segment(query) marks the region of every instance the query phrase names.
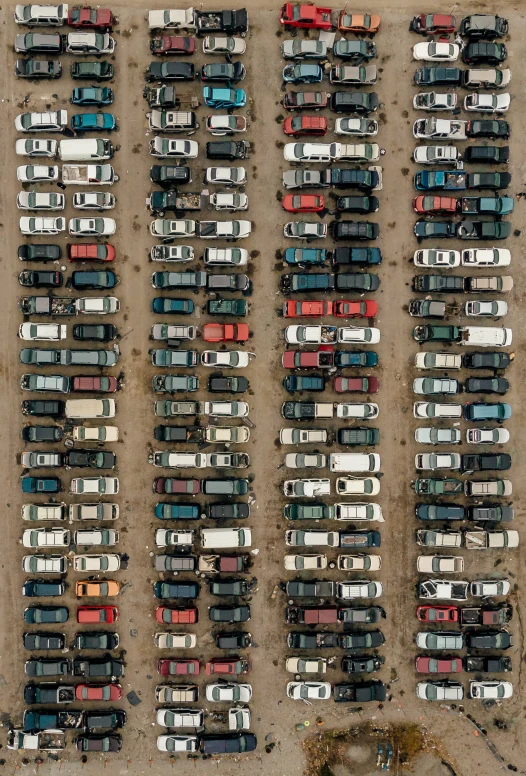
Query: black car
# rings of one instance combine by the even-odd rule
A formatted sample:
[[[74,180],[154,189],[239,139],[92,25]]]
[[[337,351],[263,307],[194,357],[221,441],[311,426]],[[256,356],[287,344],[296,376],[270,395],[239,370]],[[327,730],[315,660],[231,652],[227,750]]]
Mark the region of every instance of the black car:
[[[465,521],[465,509],[462,505],[448,504],[439,504],[417,504],[415,508],[415,514],[417,519],[427,521]]]
[[[115,287],[119,282],[117,277],[112,270],[104,270],[94,271],[76,271],[72,273],[72,287],[78,290],[88,290],[107,289]]]
[[[84,752],[120,752],[122,747],[122,739],[120,735],[110,735],[106,736],[102,735],[81,735],[74,740],[77,750]]]
[[[236,393],[245,393],[249,388],[249,382],[247,378],[243,377],[224,377],[211,377],[208,381],[208,390],[211,392],[219,392],[235,394]]]
[[[85,721],[85,728],[88,730],[98,730],[105,729],[114,730],[122,728],[126,722],[126,711],[118,709],[118,710],[90,711],[86,712]]]
[[[316,375],[287,375],[282,382],[283,388],[290,393],[299,392],[307,390],[313,392],[325,392],[326,382],[324,377]]]
[[[37,288],[46,288],[61,287],[63,284],[63,274],[58,271],[42,271],[24,270],[19,275],[19,281],[22,286]]]
[[[471,120],[466,123],[466,133],[469,138],[509,139],[510,135],[510,126],[508,122],[503,120],[498,120],[483,119],[479,120]]]
[[[361,703],[376,701],[381,702],[385,701],[386,697],[386,689],[384,684],[380,681],[370,681],[361,683],[337,684],[333,686],[333,695],[335,702],[346,703],[352,702]]]
[[[326,185],[330,185],[337,189],[350,189],[362,191],[369,191],[379,186],[380,180],[378,172],[374,170],[363,170],[355,168],[332,168],[328,171],[329,181]],[[310,170],[310,175],[314,172]]]
[[[456,223],[452,221],[434,221],[420,220],[415,223],[414,229],[414,233],[418,240],[433,238],[440,239],[456,238],[457,227]]]
[[[241,502],[235,502],[231,503],[214,503],[206,505],[206,514],[207,518],[220,520],[223,519],[247,519],[250,515],[250,507],[247,503]]]
[[[218,596],[242,596],[246,595],[250,592],[251,586],[248,580],[239,578],[223,578],[219,581],[210,580],[209,585],[209,590],[211,595]]]
[[[350,624],[358,624],[356,623],[366,624],[375,623],[386,617],[385,610],[381,607],[376,606],[370,607],[359,607],[340,607],[338,614],[339,621]]]
[[[78,656],[73,662],[73,675],[92,678],[101,678],[120,677],[124,675],[124,663],[120,660],[113,659],[111,655],[108,654],[99,659],[88,659],[82,656]]]
[[[45,426],[37,425],[35,426],[25,426],[22,430],[22,438],[24,441],[41,443],[40,442],[50,443],[59,442],[63,437],[63,428],[56,426]]]
[[[336,201],[336,211],[343,212],[368,213],[377,211],[379,207],[379,200],[373,196],[346,196],[344,197],[338,197]]]
[[[503,471],[511,468],[512,460],[509,454],[465,454],[461,456],[461,472],[478,471]]]
[[[63,623],[67,621],[69,617],[69,611],[66,607],[58,606],[32,606],[25,609],[23,615],[24,622],[30,624],[40,624]]]
[[[447,86],[460,86],[462,82],[462,71],[456,67],[426,66],[416,71],[414,76],[415,84],[420,85]]]
[[[470,655],[466,657],[464,670],[468,672],[480,672],[488,674],[504,673],[512,670],[512,661],[510,657],[502,656],[480,657],[474,657]]]
[[[497,38],[505,36],[508,32],[509,27],[508,20],[496,15],[474,14],[464,18],[461,22],[459,31],[460,35],[475,39],[494,40]]]
[[[221,605],[219,606],[213,606],[209,607],[209,617],[212,622],[221,622],[225,623],[244,622],[250,620],[251,613],[249,605],[235,606],[229,606]]]
[[[330,224],[332,236],[335,241],[346,240],[370,240],[377,239],[379,235],[379,225],[373,222],[347,221],[335,221]]]
[[[412,288],[414,291],[427,292],[432,291],[438,293],[461,293],[465,292],[465,278],[457,276],[423,275],[417,275],[412,278]]]
[[[117,338],[118,334],[117,327],[112,324],[75,324],[72,328],[72,335],[74,340],[93,341],[100,341],[104,342],[111,341]]]
[[[215,141],[206,143],[206,157],[209,159],[234,161],[240,159],[247,159],[250,149],[250,143],[246,141]]]
[[[494,351],[484,352],[479,352],[476,351],[463,355],[463,364],[464,368],[475,369],[505,369],[510,365],[511,361],[510,355],[507,353],[502,353]]]
[[[15,75],[20,78],[39,79],[52,79],[59,78],[62,73],[62,67],[60,61],[29,59],[18,59],[15,64]]]
[[[375,648],[380,646],[385,643],[385,638],[381,630],[372,630],[370,631],[353,631],[338,636],[338,646],[343,649],[356,649]]]
[[[508,187],[511,182],[511,173],[492,172],[490,173],[471,173],[466,176],[466,189],[486,189],[497,190]]]
[[[379,443],[380,439],[380,434],[379,429],[375,428],[361,427],[355,427],[351,429],[345,428],[338,429],[337,434],[337,442],[341,445],[375,445]]]
[[[71,674],[71,661],[61,658],[36,658],[26,661],[25,668],[25,673],[29,676],[33,677],[44,676],[67,676]]]
[[[346,673],[353,674],[372,673],[380,670],[383,664],[383,659],[377,656],[358,655],[356,656],[345,656],[341,662],[341,670]]]
[[[237,61],[230,63],[216,63],[206,64],[202,66],[200,77],[203,82],[237,82],[244,79],[246,75],[245,68],[241,62]]]
[[[502,395],[508,391],[509,387],[509,383],[507,379],[498,377],[490,378],[479,378],[469,377],[464,384],[464,390],[468,393],[496,393]]]
[[[29,243],[24,245],[19,246],[17,253],[20,260],[25,261],[56,261],[60,259],[62,254],[61,246],[54,244],[33,244]]]
[[[27,632],[23,634],[23,645],[25,649],[33,651],[54,650],[61,650],[65,648],[66,644],[66,638],[64,634],[52,632],[40,632]]]
[[[163,441],[167,442],[172,441],[180,442],[195,441],[200,431],[199,427],[189,427],[173,425],[159,425],[154,428],[154,438],[159,441]]]
[[[26,400],[22,402],[21,409],[23,414],[39,417],[61,417],[64,415],[65,407],[65,402],[63,401]]]
[[[338,634],[330,632],[290,632],[287,637],[287,643],[290,648],[295,649],[308,649],[329,648],[333,649],[338,647]]]
[[[159,581],[154,584],[154,593],[155,597],[161,600],[170,599],[194,599],[199,597],[200,589],[199,583],[191,582],[179,582],[169,579],[164,581]]]
[[[338,291],[356,290],[363,291],[373,291],[377,290],[380,284],[380,280],[377,275],[369,273],[338,273],[335,277],[335,286]]]
[[[72,450],[65,453],[64,458],[65,465],[74,468],[113,469],[116,463],[116,456],[113,452],[92,450]]]
[[[330,109],[337,113],[353,113],[362,115],[366,115],[377,110],[379,105],[378,95],[374,92],[369,92],[335,91],[330,96]]]
[[[155,165],[150,168],[150,181],[165,188],[170,188],[189,183],[191,182],[191,173],[190,168],[185,166],[163,165]]]
[[[147,82],[156,81],[169,80],[192,81],[196,79],[196,73],[194,65],[189,63],[175,62],[151,62],[146,72],[145,77]]]
[[[108,80],[114,77],[114,70],[113,65],[106,61],[82,61],[72,63],[70,69],[70,75],[73,80],[84,80],[97,81]]]
[[[66,583],[60,579],[52,579],[48,580],[38,579],[30,579],[24,583],[22,591],[23,596],[28,597],[56,597],[64,595],[66,588]]]
[[[254,751],[257,745],[257,739],[254,734],[237,732],[229,734],[228,733],[213,735],[204,735],[200,737],[200,751],[204,754],[227,754],[240,753]]]
[[[367,40],[354,40],[341,38],[334,43],[333,51],[334,55],[341,58],[359,65],[362,61],[367,61],[377,56],[375,44],[371,41]]]
[[[500,43],[471,42],[461,51],[462,60],[464,63],[472,65],[479,64],[483,64],[496,67],[507,59],[507,51],[505,45]]]
[[[494,523],[509,522],[514,519],[514,508],[507,506],[498,506],[489,504],[491,505],[471,506],[467,508],[468,519],[474,521],[481,522],[481,521]]]
[[[75,634],[74,647],[77,650],[115,650],[119,645],[119,638],[117,634],[109,631],[83,631]]]
[[[337,247],[332,253],[331,259],[334,265],[347,265],[351,264],[358,265],[373,265],[380,264],[382,260],[382,255],[380,249],[376,248],[352,247]]]
[[[507,163],[509,159],[509,146],[477,146],[471,145],[464,151],[464,161],[467,162],[485,164],[500,164]]]
[[[509,649],[512,645],[512,639],[511,634],[507,631],[482,631],[484,632],[468,633],[466,637],[467,645],[468,648],[479,649]]]
[[[222,649],[235,650],[249,648],[252,643],[252,638],[250,633],[232,631],[234,632],[223,632],[215,634],[215,643],[217,648]]]

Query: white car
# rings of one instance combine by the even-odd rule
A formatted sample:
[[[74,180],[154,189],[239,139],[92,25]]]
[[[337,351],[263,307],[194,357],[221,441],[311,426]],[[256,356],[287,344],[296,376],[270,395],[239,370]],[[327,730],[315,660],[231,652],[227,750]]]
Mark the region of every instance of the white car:
[[[192,7],[187,9],[178,9],[150,10],[148,13],[148,25],[150,30],[160,30],[167,29],[171,30],[180,29],[193,29],[196,27],[195,18],[195,12]]]
[[[364,478],[348,476],[340,477],[336,480],[336,493],[340,495],[377,495],[380,491],[380,480],[375,477]]]
[[[337,329],[337,343],[357,343],[374,344],[380,342],[380,328],[368,327],[349,326],[347,327],[342,327]]]
[[[40,451],[42,452],[35,451],[37,452],[23,452],[20,458],[20,462],[23,467],[32,468],[61,468],[63,465],[62,455],[59,453]]]
[[[295,59],[299,60],[310,59],[327,59],[327,43],[318,39],[316,40],[288,39],[283,42],[281,46],[281,54],[284,59]]]
[[[286,161],[301,163],[328,163],[338,158],[339,144],[333,143],[303,143],[289,143],[285,144],[283,154]]]
[[[27,573],[52,574],[64,574],[67,570],[67,560],[66,556],[56,555],[44,555],[32,554],[23,557],[23,570]]]
[[[24,216],[20,218],[20,230],[23,235],[55,235],[65,231],[66,225],[66,220],[62,217],[53,218],[47,217],[26,217]]]
[[[473,428],[466,431],[466,442],[472,444],[504,444],[508,442],[510,437],[509,431],[507,429],[499,428]]]
[[[23,191],[18,194],[16,202],[18,208],[25,210],[40,210],[57,211],[64,210],[65,206],[65,199],[64,194],[60,193],[42,192],[27,192]]]
[[[244,185],[247,181],[247,173],[245,168],[241,167],[211,167],[206,168],[205,179],[206,183],[223,185],[227,186]]]
[[[39,341],[53,341],[65,339],[67,335],[67,327],[63,324],[56,324],[52,323],[44,324],[27,322],[20,325],[19,330],[19,337],[24,340]]]
[[[61,4],[59,5],[16,5],[14,13],[14,21],[18,24],[31,27],[46,26],[61,26],[67,21],[68,11],[68,4]]]
[[[249,365],[251,353],[240,351],[210,351],[209,350],[201,352],[201,365],[213,368],[245,368]]]
[[[328,229],[327,224],[320,222],[315,222],[296,221],[286,223],[284,227],[284,236],[289,238],[310,240],[326,238]]]
[[[509,93],[491,94],[486,94],[477,93],[467,95],[464,99],[464,110],[489,114],[507,112],[510,106],[511,98]]]
[[[423,681],[418,683],[416,687],[416,693],[418,698],[427,700],[446,701],[458,701],[464,699],[464,689],[463,685],[457,682],[446,680],[440,681]]]
[[[462,367],[462,358],[460,354],[443,353],[427,351],[421,351],[415,355],[415,367],[422,370],[433,369],[452,369],[457,370]]]
[[[444,394],[451,395],[459,393],[460,388],[458,380],[449,378],[437,378],[431,377],[427,378],[423,377],[421,378],[416,378],[413,382],[413,392],[419,395],[425,395]]]
[[[470,583],[470,592],[473,597],[487,597],[507,595],[511,588],[511,583],[507,580],[479,580]]]
[[[236,702],[249,703],[252,697],[252,688],[250,684],[241,684],[225,681],[224,683],[220,682],[213,683],[206,685],[205,695],[207,701],[229,703]]]
[[[85,314],[110,314],[118,312],[120,309],[120,302],[118,298],[114,297],[83,297],[76,300],[77,312]]]
[[[202,414],[218,417],[247,417],[249,413],[249,404],[245,402],[213,401],[211,402],[202,402],[199,406],[199,412]]]
[[[179,139],[165,138],[157,136],[150,143],[150,154],[158,158],[171,158],[190,159],[197,158],[199,151],[198,143],[195,141]]]
[[[472,300],[465,303],[465,314],[470,317],[478,317],[499,318],[507,314],[508,310],[507,302],[499,300],[491,301],[487,300],[479,301]]]
[[[234,267],[247,265],[249,260],[249,254],[247,250],[242,248],[207,248],[204,249],[203,259],[206,266],[227,266]]]
[[[377,69],[376,65],[361,65],[338,64],[332,65],[329,76],[330,83],[336,84],[361,85],[374,85],[377,81]]]
[[[191,728],[202,729],[204,721],[204,714],[203,710],[197,709],[178,709],[162,708],[157,710],[156,715],[156,720],[157,724],[170,728]]]
[[[293,497],[300,497],[313,498],[330,495],[330,479],[299,479],[295,480],[288,480],[283,483],[283,491],[286,496]]]
[[[58,149],[58,141],[54,140],[34,139],[18,139],[15,144],[15,151],[17,155],[38,158],[52,158],[56,157]]]
[[[459,45],[446,42],[436,42],[424,42],[418,43],[413,46],[413,57],[415,60],[429,62],[447,62],[454,61],[458,58],[460,51]]]
[[[413,157],[415,163],[426,164],[456,164],[460,157],[460,152],[458,148],[454,146],[419,146],[414,150]]]
[[[214,239],[237,240],[246,238],[250,235],[252,228],[251,222],[247,220],[236,220],[232,221],[201,221],[199,224],[199,237],[202,239]]]
[[[241,730],[249,730],[251,725],[251,713],[248,707],[237,706],[229,709],[228,712],[228,729],[232,731]]]
[[[157,747],[160,752],[187,752],[192,753],[198,751],[199,740],[197,736],[192,736],[169,734],[165,734],[157,737]]]
[[[355,161],[360,163],[371,162],[376,162],[380,160],[380,146],[376,143],[355,143],[353,144],[342,144],[337,158],[343,161]]]
[[[206,128],[213,136],[225,136],[239,133],[246,132],[248,126],[247,119],[243,116],[235,114],[227,115],[214,114],[206,117]]]
[[[328,432],[324,429],[311,429],[289,428],[281,428],[279,438],[281,444],[326,444],[328,440]]]
[[[114,442],[119,440],[118,427],[112,426],[100,426],[94,427],[74,426],[72,436],[73,440],[78,441]]]
[[[334,328],[317,325],[290,325],[285,328],[284,333],[285,341],[289,344],[320,344],[331,340],[334,336]]]
[[[195,237],[196,233],[196,222],[191,220],[154,219],[150,225],[150,232],[152,236],[163,238],[172,237],[180,238]]]
[[[159,648],[166,648],[170,649],[181,648],[194,648],[197,643],[197,638],[195,634],[189,633],[180,633],[160,632],[155,634],[154,635],[154,645]]]
[[[68,124],[68,115],[66,110],[62,110],[51,112],[25,113],[17,115],[15,119],[15,129],[20,132],[62,132]]]
[[[454,428],[424,427],[415,429],[415,441],[422,444],[429,444],[433,445],[446,444],[459,444],[461,441],[461,434],[459,430]]]
[[[157,529],[155,533],[155,542],[157,547],[186,546],[192,545],[193,541],[193,531],[189,530],[185,530]]]
[[[369,599],[381,597],[383,593],[383,585],[379,582],[374,582],[366,580],[355,580],[351,581],[346,581],[337,583],[336,592],[337,598],[344,600],[349,600],[359,598],[365,598]]]
[[[433,471],[438,470],[459,470],[461,467],[461,458],[460,454],[452,453],[433,453],[429,454],[417,454],[415,457],[415,468],[420,471],[423,470],[429,470]]]
[[[379,126],[377,120],[366,118],[337,118],[335,124],[335,133],[339,135],[351,135],[357,137],[373,136],[377,135]]]
[[[75,571],[82,572],[111,572],[118,571],[121,565],[120,556],[115,554],[103,554],[101,555],[75,555],[73,559],[73,566]]]
[[[327,658],[303,657],[299,657],[292,657],[286,658],[285,665],[286,671],[290,673],[308,673],[321,674],[327,672]]]
[[[413,411],[414,417],[419,418],[462,418],[462,405],[454,403],[417,402],[415,401]]]
[[[364,522],[385,522],[380,505],[372,503],[363,503],[338,503],[334,505],[335,515],[335,519],[338,521]]]
[[[461,252],[461,260],[462,266],[479,266],[483,267],[490,266],[497,266],[502,267],[511,265],[511,250],[500,248],[493,248],[491,249],[466,249]]]
[[[456,93],[437,93],[432,91],[430,92],[421,92],[415,95],[413,99],[413,108],[417,110],[434,111],[450,111],[457,107],[458,97]]]
[[[191,246],[185,245],[180,246],[166,245],[160,246],[156,245],[150,249],[150,258],[152,261],[171,262],[189,262],[194,260],[194,250]]]
[[[233,427],[225,426],[208,426],[203,429],[203,441],[207,442],[227,444],[234,443],[244,443],[248,441],[250,437],[250,430],[244,426]]]
[[[78,545],[93,546],[115,546],[119,540],[119,533],[113,529],[91,529],[88,528],[77,530],[74,535],[74,543]]]
[[[300,453],[290,453],[285,456],[285,467],[290,468],[300,469],[313,468],[318,469],[326,467],[327,463],[326,456],[318,453],[312,453],[308,454]]]
[[[286,570],[302,570],[302,571],[323,569],[327,568],[327,555],[286,555],[284,558],[284,565]]]
[[[162,341],[171,339],[180,340],[185,340],[190,341],[196,339],[198,331],[196,326],[188,326],[173,324],[156,324],[151,327],[151,338],[155,341]]]
[[[206,455],[206,464],[208,467],[221,468],[233,468],[237,469],[246,468],[250,465],[250,461],[249,456],[245,453],[239,453],[221,452]]]
[[[465,644],[465,638],[463,634],[457,632],[447,631],[419,631],[416,636],[416,644],[420,649],[435,650],[460,650],[464,648]]]
[[[110,236],[114,234],[116,230],[116,223],[114,219],[110,218],[74,218],[70,219],[68,226],[70,235],[78,237],[101,237]]]
[[[450,268],[460,266],[461,260],[460,251],[447,250],[441,249],[425,249],[415,251],[413,258],[414,265],[419,267]]]
[[[327,682],[288,682],[286,688],[287,695],[290,699],[297,700],[328,700],[331,695],[331,684]]]
[[[106,210],[112,209],[115,207],[116,199],[114,194],[103,192],[78,192],[73,195],[73,207],[77,209],[86,210],[95,210],[100,212]]]
[[[285,542],[287,546],[302,547],[314,547],[318,546],[335,547],[339,546],[339,533],[334,531],[328,531],[320,529],[313,529],[309,530],[289,530],[285,532]]]
[[[417,571],[421,573],[459,573],[464,571],[464,558],[457,556],[433,555],[428,556],[418,556],[417,561]]]
[[[206,36],[203,41],[203,54],[234,55],[240,55],[246,52],[246,43],[242,38],[219,36]]]
[[[512,698],[513,694],[513,686],[511,682],[492,680],[488,681],[471,681],[469,685],[469,694],[472,699],[490,699],[495,700]]]
[[[85,494],[114,495],[119,492],[119,482],[118,478],[108,477],[88,477],[86,478],[73,478],[70,484],[70,492],[74,494]]]
[[[23,183],[47,183],[57,181],[59,177],[59,170],[58,166],[38,165],[24,165],[17,167],[17,179]]]
[[[379,406],[375,403],[340,403],[336,405],[336,417],[341,418],[354,418],[367,420],[371,420],[377,418],[379,414]]]
[[[459,532],[440,530],[429,530],[421,529],[416,532],[416,542],[418,546],[429,547],[438,547],[457,548],[461,547],[463,535]]]
[[[248,209],[248,197],[245,193],[227,192],[221,192],[210,195],[210,203],[213,208],[218,211],[243,211]]]
[[[37,528],[24,530],[22,537],[22,543],[24,547],[68,547],[70,543],[70,531],[62,528]]]
[[[103,54],[110,54],[114,52],[116,45],[116,41],[108,33],[88,32],[70,32],[66,38],[65,52],[80,55],[87,55],[91,54],[97,56]]]
[[[339,555],[337,561],[338,569],[350,571],[377,571],[381,569],[381,557],[377,555],[372,555],[365,553],[360,553],[355,555]]]

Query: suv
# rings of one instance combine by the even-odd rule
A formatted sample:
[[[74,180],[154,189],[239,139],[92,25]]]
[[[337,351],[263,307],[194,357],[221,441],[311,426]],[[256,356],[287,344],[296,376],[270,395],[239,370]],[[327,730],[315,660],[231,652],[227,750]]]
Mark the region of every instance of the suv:
[[[379,105],[378,95],[374,92],[362,92],[338,91],[331,94],[330,99],[330,109],[337,113],[353,113],[366,115],[377,110]]]
[[[453,86],[460,86],[462,81],[462,72],[459,68],[453,67],[423,67],[415,72],[414,80],[416,85]]]
[[[507,60],[507,51],[505,45],[500,43],[470,42],[462,51],[462,59],[464,63],[472,65],[481,64],[487,64],[491,66],[496,66]]]
[[[509,25],[507,20],[496,15],[475,14],[465,17],[460,24],[460,35],[475,39],[482,39],[492,41],[497,38],[505,36],[508,32]]]
[[[334,241],[347,240],[370,240],[377,239],[379,235],[379,225],[373,222],[333,221],[331,225],[332,236]]]

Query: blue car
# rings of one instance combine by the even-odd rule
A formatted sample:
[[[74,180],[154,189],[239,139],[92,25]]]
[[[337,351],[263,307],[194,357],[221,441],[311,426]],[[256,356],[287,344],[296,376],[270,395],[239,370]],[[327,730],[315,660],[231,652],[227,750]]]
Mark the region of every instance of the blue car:
[[[177,503],[177,504],[162,502],[156,504],[154,511],[156,518],[163,520],[191,520],[200,519],[200,509],[198,505],[194,504],[187,504]]]
[[[151,308],[154,313],[165,314],[192,314],[194,310],[194,302],[189,299],[178,299],[159,297],[155,297],[152,301]]]
[[[112,89],[108,87],[82,87],[73,89],[72,95],[70,99],[71,104],[84,106],[95,105],[99,106],[112,104],[114,100],[114,97]]]
[[[361,367],[365,366],[370,367],[378,366],[378,354],[374,351],[361,352],[359,351],[337,351],[335,354],[335,365],[342,368],[351,367]]]
[[[58,478],[52,477],[44,478],[46,477],[24,477],[21,481],[22,493],[57,493],[61,491],[62,487],[61,482]]]
[[[327,250],[314,248],[287,248],[284,253],[284,259],[287,264],[296,266],[309,265],[317,265],[319,266],[325,264],[328,257]]]
[[[283,386],[289,393],[306,390],[317,392],[321,392],[325,390],[325,379],[316,375],[302,376],[291,375],[284,378],[283,381]]]
[[[71,119],[71,128],[76,132],[111,131],[117,128],[117,123],[115,117],[109,113],[98,112],[96,113],[74,114]]]
[[[287,65],[282,72],[282,77],[284,82],[296,84],[315,83],[321,82],[323,80],[324,72],[322,67],[318,64],[298,63]]]
[[[203,88],[203,98],[206,105],[213,108],[220,109],[230,109],[244,107],[247,101],[246,92],[242,89],[215,88],[207,86]]]
[[[510,418],[512,414],[512,409],[510,405],[506,403],[467,403],[464,407],[464,416],[466,420],[475,421],[492,421],[501,422]]]

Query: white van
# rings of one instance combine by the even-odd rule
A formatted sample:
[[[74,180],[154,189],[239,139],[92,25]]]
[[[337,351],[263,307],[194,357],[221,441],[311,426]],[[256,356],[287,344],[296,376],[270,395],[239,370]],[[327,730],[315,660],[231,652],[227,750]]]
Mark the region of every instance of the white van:
[[[85,161],[106,160],[112,158],[114,151],[113,146],[110,140],[98,138],[76,138],[74,139],[65,139],[60,141],[58,150],[59,158],[63,161],[73,162],[78,161]]]
[[[247,528],[214,528],[212,529],[202,529],[201,534],[202,544],[203,548],[211,548],[216,549],[223,548],[250,547],[252,542],[251,535],[251,529]]]
[[[65,519],[65,509],[66,505],[63,503],[58,504],[24,504],[22,507],[22,519],[28,521],[51,521],[56,520],[60,521]]]
[[[111,418],[115,416],[116,407],[114,399],[78,399],[66,401],[65,414],[67,418],[78,419]]]
[[[378,472],[380,468],[380,455],[373,453],[368,454],[356,453],[333,453],[329,455],[329,470],[335,472]]]
[[[462,336],[461,344],[469,346],[488,347],[505,347],[511,345],[512,341],[512,330],[504,327],[464,327],[460,329]]]

